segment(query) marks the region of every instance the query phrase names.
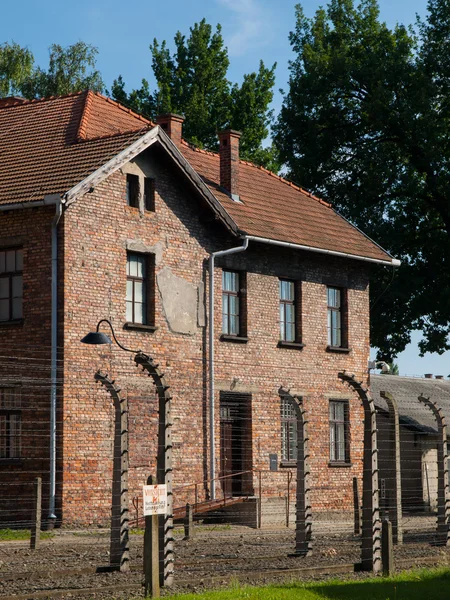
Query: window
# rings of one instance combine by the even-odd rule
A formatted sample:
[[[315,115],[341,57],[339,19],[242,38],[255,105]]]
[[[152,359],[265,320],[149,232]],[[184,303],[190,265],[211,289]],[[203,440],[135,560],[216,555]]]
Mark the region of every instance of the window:
[[[348,329],[347,318],[347,295],[346,290],[334,287],[327,287],[327,293],[328,343],[329,347],[334,348],[347,348],[348,344],[347,327]]]
[[[279,280],[279,296],[280,318],[280,342],[296,343],[301,346],[301,308],[300,304],[301,296],[300,282],[296,282],[287,280]]]
[[[348,401],[337,401],[331,400],[329,404],[329,416],[330,438],[330,462],[349,462],[349,408]]]
[[[20,387],[12,387],[8,388],[0,388],[0,459],[15,459],[20,458],[21,448],[21,391]]]
[[[229,271],[223,271],[222,276],[222,330],[223,334],[239,336],[241,332],[240,321],[240,273]]]
[[[138,175],[128,174],[126,176],[126,197],[127,205],[131,207],[139,208],[139,198],[140,192],[139,179]]]
[[[155,183],[154,179],[148,178],[144,178],[144,207],[146,211],[150,211],[155,212]]]
[[[298,416],[298,408],[294,400],[288,396],[281,396],[281,457],[283,462],[292,462],[297,460],[297,438]]]
[[[2,322],[15,320],[23,318],[23,249],[9,249],[0,251],[0,321]]]
[[[127,258],[127,277],[126,300],[126,319],[128,323],[144,325],[154,325],[153,299],[154,285],[154,256],[135,253],[128,253]]]

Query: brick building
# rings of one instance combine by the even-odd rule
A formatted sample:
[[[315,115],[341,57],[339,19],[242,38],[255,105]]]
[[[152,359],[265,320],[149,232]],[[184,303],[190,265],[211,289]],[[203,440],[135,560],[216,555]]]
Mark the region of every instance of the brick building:
[[[158,404],[153,381],[118,346],[83,346],[79,340],[102,319],[110,320],[122,345],[148,353],[158,364],[171,388],[174,505],[189,499],[194,483],[231,474],[230,478],[198,485],[199,497],[252,494],[261,475],[266,499],[285,496],[287,475],[295,467],[296,437],[295,403],[301,399],[308,415],[310,430],[311,499],[313,514],[331,510],[347,510],[352,504],[352,478],[362,474],[363,411],[358,398],[340,384],[336,374],[344,368],[366,378],[369,341],[368,272],[373,263],[392,267],[398,262],[334,211],[333,207],[274,174],[239,159],[239,134],[231,130],[221,133],[219,155],[192,148],[182,140],[182,117],[162,115],[157,126],[106,98],[89,92],[37,101],[0,99],[0,336],[2,363],[0,378],[0,473],[2,521],[26,521],[29,517],[31,486],[34,476],[43,476],[44,516],[54,514],[66,523],[101,523],[109,521],[114,439],[114,410],[110,395],[93,378],[99,368],[113,377],[129,403],[129,495],[136,496],[149,473],[154,473],[158,442]],[[214,292],[213,315],[209,306],[211,272]]]

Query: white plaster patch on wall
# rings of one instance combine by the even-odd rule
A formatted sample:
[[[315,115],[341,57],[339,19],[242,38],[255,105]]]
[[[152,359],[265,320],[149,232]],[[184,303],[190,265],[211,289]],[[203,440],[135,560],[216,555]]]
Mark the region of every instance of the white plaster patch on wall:
[[[182,278],[173,274],[170,268],[166,267],[157,274],[157,283],[161,295],[163,308],[171,331],[184,334],[192,335],[196,332],[197,328],[198,294],[198,288]]]

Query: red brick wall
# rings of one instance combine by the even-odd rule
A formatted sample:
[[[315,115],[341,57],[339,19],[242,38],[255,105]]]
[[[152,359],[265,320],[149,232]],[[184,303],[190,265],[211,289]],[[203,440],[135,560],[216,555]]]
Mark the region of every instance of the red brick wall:
[[[157,285],[155,296],[155,332],[124,330],[125,314],[127,240],[138,241],[149,247],[159,243],[156,274],[166,269],[197,287],[204,284],[208,298],[208,276],[205,262],[212,251],[241,244],[210,219],[208,211],[176,176],[168,163],[154,151],[147,152],[148,168],[156,178],[156,212],[141,214],[138,209],[125,206],[125,174],[117,172],[67,209],[61,224],[62,254],[65,260],[61,288],[64,292],[60,323],[64,344],[64,389],[60,401],[58,490],[66,523],[106,523],[110,516],[114,408],[106,391],[93,381],[97,368],[109,373],[128,397],[130,441],[130,503],[149,473],[155,473],[157,408],[156,397],[150,379],[135,366],[132,355],[117,348],[84,346],[79,340],[103,318],[112,319],[119,341],[133,349],[140,349],[156,358],[171,385],[174,453],[173,462],[175,505],[193,499],[192,488],[180,489],[183,484],[204,480],[209,474],[208,456],[207,327],[196,326],[193,334],[172,332]],[[303,395],[309,417],[313,512],[328,509],[349,509],[352,502],[352,477],[362,475],[362,410],[359,400],[337,380],[337,373],[344,368],[363,377],[369,350],[367,269],[359,262],[252,244],[246,252],[225,258],[215,271],[216,300],[216,475],[220,472],[219,390],[233,390],[251,393],[253,468],[269,470],[269,453],[281,456],[279,387]],[[33,339],[44,338],[49,358],[50,276],[50,220],[53,213],[48,209],[23,222],[32,212],[22,211],[7,218],[18,221],[18,232],[26,226],[33,251],[26,260],[27,277],[36,282],[39,302],[27,305],[24,329],[14,333],[18,346],[31,327]],[[247,270],[248,341],[245,345],[221,341],[221,266]],[[303,350],[279,348],[278,280],[280,276],[303,280]],[[350,399],[351,467],[329,467],[328,401],[341,393]],[[326,351],[327,337],[326,284],[348,287],[350,354],[332,354]],[[263,494],[285,495],[286,491],[286,469],[263,475]],[[27,286],[25,294],[29,297],[34,288]],[[37,220],[45,220],[45,229]]]
[[[0,323],[0,385],[7,386],[16,383],[21,383],[22,428],[21,455],[20,460],[0,460],[0,521],[28,526],[31,512],[31,496],[34,477],[40,476],[43,480],[43,505],[45,513],[48,505],[50,370],[51,316],[51,224],[54,214],[54,207],[5,212],[0,214],[0,248],[22,246],[24,251],[23,285],[24,289],[23,321],[12,323]]]

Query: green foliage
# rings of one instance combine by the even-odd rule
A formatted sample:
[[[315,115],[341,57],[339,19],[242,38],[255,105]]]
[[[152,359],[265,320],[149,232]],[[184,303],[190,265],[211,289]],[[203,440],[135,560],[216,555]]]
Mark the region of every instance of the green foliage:
[[[45,70],[39,67],[35,68],[30,76],[24,81],[20,87],[22,94],[27,98],[36,98],[67,94],[88,89],[101,92],[104,86],[100,73],[95,68],[98,49],[91,45],[80,41],[66,48],[54,43],[50,48],[49,69]]]
[[[157,85],[155,91],[150,91],[148,81],[142,80],[141,88],[126,94],[124,79],[120,76],[113,83],[111,94],[114,99],[153,119],[159,114],[170,112],[179,113],[185,116],[184,137],[193,144],[211,150],[218,150],[217,131],[229,127],[242,131],[241,146],[241,156],[274,169],[278,167],[275,148],[262,148],[262,142],[268,135],[273,115],[268,108],[273,96],[275,64],[270,70],[260,61],[259,71],[244,76],[242,85],[231,84],[227,77],[229,65],[228,51],[224,44],[220,24],[214,30],[204,19],[190,28],[190,36],[186,37],[179,32],[174,36],[175,50],[172,56],[165,40],[161,44],[155,39],[150,47],[152,58],[152,69]]]
[[[238,583],[225,590],[172,596],[172,600],[239,600],[243,599],[252,600],[328,600],[421,600],[429,599],[438,600],[447,600],[450,583],[450,570],[446,568],[406,572],[391,578],[372,578],[356,581],[342,581],[338,580],[319,583],[312,583],[294,582],[278,585],[259,587],[240,586]]]
[[[412,329],[422,329],[425,337],[420,350],[441,352],[449,349],[450,296],[447,292],[450,282],[450,151],[449,136],[450,104],[449,100],[450,72],[450,0],[429,0],[427,22],[419,22],[415,30],[398,25],[393,30],[380,20],[377,0],[364,0],[357,6],[350,0],[331,0],[327,7],[319,9],[313,19],[307,19],[300,6],[296,6],[296,27],[289,37],[296,57],[290,66],[289,86],[276,127],[275,143],[291,178],[328,200],[348,218],[404,263],[391,283],[391,273],[381,268],[372,275],[371,291],[376,300],[372,313],[372,344],[380,348],[379,358],[390,360],[407,345]]]
[[[29,78],[32,72],[34,59],[30,50],[24,48],[13,42],[9,43],[0,44],[0,97],[6,97],[14,95],[20,92],[21,86],[27,78]]]
[[[17,530],[13,529],[8,528],[4,529],[0,529],[0,542],[5,541],[16,541],[29,540],[31,535],[30,530],[24,529],[19,529]],[[40,532],[40,539],[49,539],[54,536],[54,532]]]

